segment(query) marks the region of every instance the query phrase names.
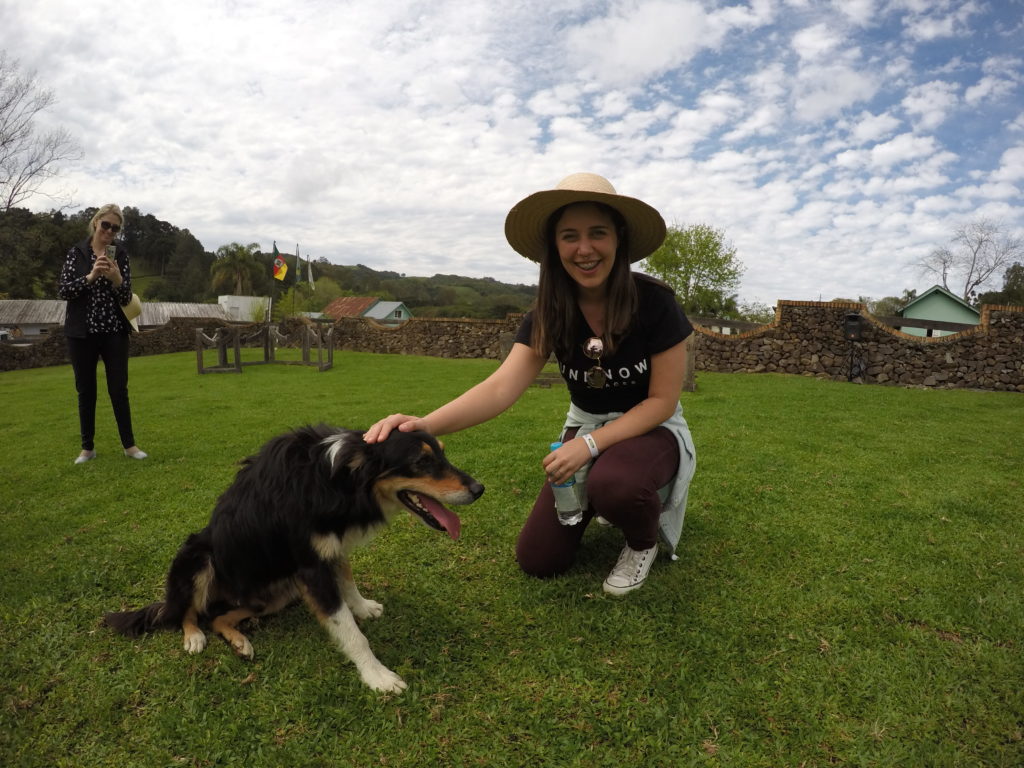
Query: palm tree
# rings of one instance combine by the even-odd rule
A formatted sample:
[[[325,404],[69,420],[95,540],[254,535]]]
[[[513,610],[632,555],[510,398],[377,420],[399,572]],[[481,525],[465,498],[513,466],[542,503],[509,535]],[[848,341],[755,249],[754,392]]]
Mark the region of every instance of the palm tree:
[[[234,285],[234,295],[251,295],[253,282],[253,276],[260,273],[262,268],[256,256],[260,253],[260,246],[256,243],[252,243],[246,246],[234,242],[228,245],[222,246],[216,251],[216,259],[211,266],[212,286],[215,292],[225,285]]]

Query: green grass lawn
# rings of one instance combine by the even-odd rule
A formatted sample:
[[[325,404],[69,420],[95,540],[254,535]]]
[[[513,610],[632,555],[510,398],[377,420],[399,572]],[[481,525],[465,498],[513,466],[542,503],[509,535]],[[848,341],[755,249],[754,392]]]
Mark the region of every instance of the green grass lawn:
[[[302,605],[248,626],[257,658],[243,663],[217,638],[200,656],[185,655],[177,632],[127,640],[99,625],[102,612],[158,600],[169,562],[186,534],[200,528],[243,457],[280,430],[317,420],[361,429],[391,411],[423,413],[490,373],[497,363],[343,352],[328,372],[292,366],[251,366],[242,374],[196,375],[194,353],[131,359],[131,391],[138,442],[152,457],[143,463],[122,457],[105,392],[98,407],[97,460],[77,467],[77,418],[71,370],[66,367],[0,373],[0,765],[21,766],[886,766],[1019,766],[1024,764],[1024,396],[1004,393],[868,387],[789,376],[698,374],[698,390],[682,399],[700,456],[677,563],[661,557],[643,589],[620,600],[603,595],[600,585],[623,543],[614,529],[590,528],[576,568],[558,580],[534,580],[519,573],[513,555],[515,539],[542,477],[538,466],[567,408],[565,388],[531,388],[508,414],[445,440],[449,457],[488,487],[479,503],[460,509],[464,532],[457,543],[411,519],[400,519],[353,559],[362,592],[386,604],[385,616],[362,626],[379,658],[410,684],[400,697],[371,693]]]

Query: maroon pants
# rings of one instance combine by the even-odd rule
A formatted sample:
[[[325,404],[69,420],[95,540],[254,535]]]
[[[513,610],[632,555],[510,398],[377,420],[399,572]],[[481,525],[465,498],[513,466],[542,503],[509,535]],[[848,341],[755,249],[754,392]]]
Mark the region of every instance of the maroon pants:
[[[540,577],[552,576],[565,572],[573,563],[585,529],[595,515],[599,515],[623,531],[627,544],[634,550],[648,549],[657,542],[659,520],[662,508],[657,491],[673,480],[678,469],[679,453],[677,439],[667,428],[657,427],[649,433],[620,442],[601,454],[592,464],[586,484],[588,507],[581,522],[574,526],[564,526],[558,522],[553,495],[549,485],[544,485],[519,536],[516,549],[517,562],[525,573]],[[566,441],[576,433],[571,430],[566,436]]]

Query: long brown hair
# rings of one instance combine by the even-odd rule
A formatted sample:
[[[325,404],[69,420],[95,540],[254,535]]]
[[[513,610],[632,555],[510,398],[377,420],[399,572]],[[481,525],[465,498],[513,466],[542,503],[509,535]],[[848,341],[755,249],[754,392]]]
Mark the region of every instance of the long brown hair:
[[[537,298],[534,311],[531,345],[541,356],[546,357],[553,352],[560,357],[567,356],[579,330],[577,303],[578,286],[565,270],[559,257],[555,236],[557,223],[569,205],[555,210],[548,219],[545,228],[547,249],[541,264]],[[628,232],[623,216],[613,207],[599,202],[590,202],[610,217],[615,227],[618,240],[616,255],[607,283],[604,331],[602,337],[605,353],[613,354],[618,343],[630,330],[637,308],[637,293],[628,258]]]

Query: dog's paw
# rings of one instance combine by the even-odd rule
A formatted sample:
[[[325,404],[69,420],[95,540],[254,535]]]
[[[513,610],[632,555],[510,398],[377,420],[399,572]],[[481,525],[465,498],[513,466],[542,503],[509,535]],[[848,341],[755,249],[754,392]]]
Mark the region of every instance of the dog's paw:
[[[250,642],[247,637],[239,635],[231,640],[230,644],[234,652],[240,657],[247,660],[251,660],[254,656],[254,650]]]
[[[185,634],[183,641],[183,647],[186,653],[191,654],[197,654],[201,652],[206,648],[207,642],[206,635],[202,632],[198,630]]]
[[[378,618],[384,613],[384,605],[374,600],[363,599],[354,605],[350,605],[350,609],[355,617],[359,619],[374,618]]]
[[[378,665],[369,669],[364,669],[360,671],[361,677],[365,684],[376,691],[384,693],[402,693],[407,687],[407,683],[398,675],[383,665]]]

